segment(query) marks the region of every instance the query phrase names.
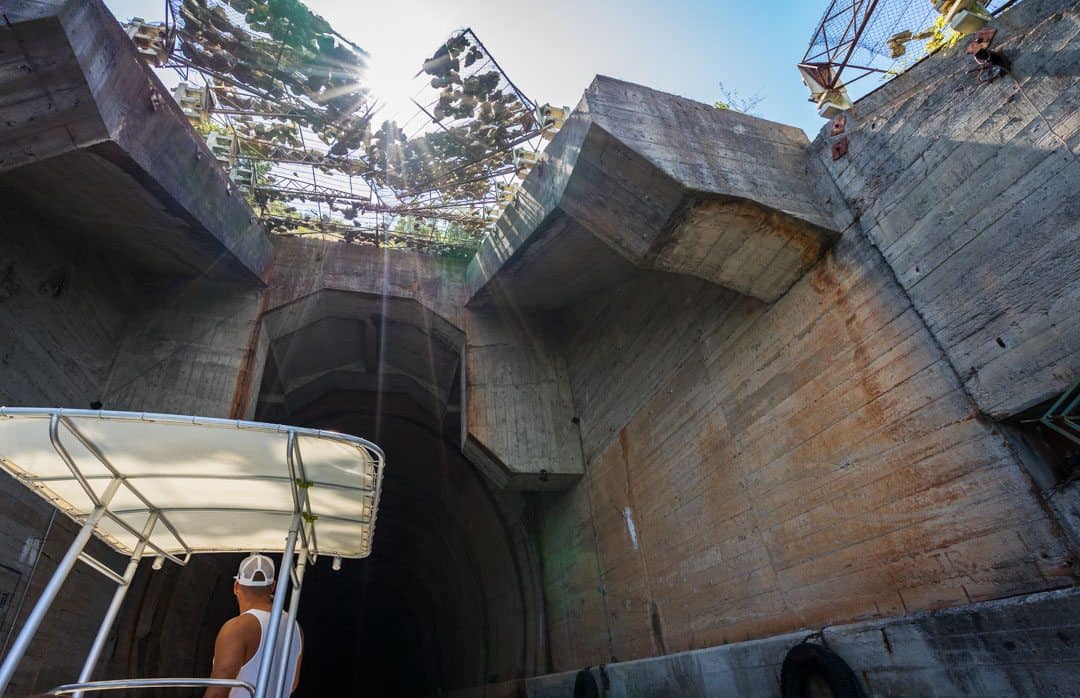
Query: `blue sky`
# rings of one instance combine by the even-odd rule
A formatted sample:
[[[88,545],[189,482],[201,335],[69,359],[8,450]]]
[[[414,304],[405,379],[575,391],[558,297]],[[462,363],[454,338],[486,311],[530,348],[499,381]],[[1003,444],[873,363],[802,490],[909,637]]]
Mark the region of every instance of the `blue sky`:
[[[754,111],[758,116],[801,127],[812,138],[824,123],[817,115],[794,67],[801,57],[828,0],[758,0],[749,3],[730,0],[673,0],[663,3],[634,0],[481,0],[308,0],[307,4],[330,21],[338,31],[372,53],[372,81],[387,93],[407,83],[425,57],[455,29],[470,25],[518,86],[535,101],[574,106],[594,75],[604,74],[710,103],[721,98],[720,83],[744,96],[758,95],[763,99]],[[138,15],[148,20],[161,20],[164,0],[105,0],[119,20]]]

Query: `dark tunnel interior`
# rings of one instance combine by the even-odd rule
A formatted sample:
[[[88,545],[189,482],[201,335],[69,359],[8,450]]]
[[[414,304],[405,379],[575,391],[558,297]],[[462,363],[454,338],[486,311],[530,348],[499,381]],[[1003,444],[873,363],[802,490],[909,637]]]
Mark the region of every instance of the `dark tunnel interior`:
[[[388,463],[373,552],[368,559],[345,561],[340,572],[332,572],[327,559],[314,567],[307,582],[299,620],[309,639],[298,696],[354,695],[358,696],[435,695],[437,690],[481,684],[490,670],[487,657],[490,632],[486,594],[513,593],[496,587],[514,584],[513,568],[489,575],[484,568],[498,565],[498,540],[486,540],[483,530],[497,531],[503,527],[486,496],[485,487],[471,466],[438,437],[420,426],[393,417],[386,424],[382,439]],[[518,610],[517,625],[525,626]],[[479,518],[474,525],[465,520]]]
[[[345,561],[336,573],[325,555],[308,571],[298,615],[306,640],[300,684],[293,696],[428,696],[528,675],[535,670],[539,634],[538,567],[533,557],[526,504],[520,495],[495,489],[461,453],[458,378],[461,362],[457,348],[443,346],[427,332],[410,332],[380,345],[398,358],[379,362],[381,380],[365,382],[375,366],[354,365],[352,375],[314,362],[348,362],[351,351],[319,352],[331,336],[347,336],[340,325],[319,321],[296,333],[267,360],[255,419],[355,434],[376,441],[386,453],[386,469],[370,558]],[[130,650],[135,675],[158,676],[187,671],[208,672],[216,628],[236,611],[230,583],[240,556],[228,555],[202,563],[205,579],[161,585],[158,604],[181,609],[201,606],[201,626],[190,640],[169,636],[168,624],[186,622],[178,610],[160,621],[149,640],[162,646],[151,652]],[[364,346],[363,329],[390,323],[361,321],[357,347]],[[194,569],[166,573],[198,577]],[[431,393],[439,385],[446,386],[438,396]]]

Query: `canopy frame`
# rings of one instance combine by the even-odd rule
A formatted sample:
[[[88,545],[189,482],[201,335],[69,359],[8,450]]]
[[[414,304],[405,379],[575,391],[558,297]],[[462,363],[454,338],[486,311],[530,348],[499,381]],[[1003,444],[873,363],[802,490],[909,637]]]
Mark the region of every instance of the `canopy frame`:
[[[369,454],[374,470],[373,488],[337,487],[373,493],[370,515],[366,522],[327,515],[327,519],[367,524],[365,550],[369,552],[380,497],[385,456],[379,446],[358,437],[306,428],[243,421],[160,414],[107,411],[0,407],[0,417],[47,417],[50,443],[94,507],[87,515],[66,514],[83,525],[54,572],[0,666],[0,696],[5,691],[32,640],[76,562],[81,561],[118,585],[81,670],[77,683],[59,686],[46,695],[81,695],[85,692],[149,687],[228,686],[245,690],[255,698],[283,698],[288,695],[285,684],[288,673],[285,660],[281,662],[275,676],[271,674],[287,588],[291,588],[289,616],[296,619],[306,566],[318,560],[319,548],[315,522],[321,517],[313,513],[308,491],[311,485],[304,463],[298,436],[344,441],[361,447]],[[72,423],[75,416],[252,429],[286,434],[285,458],[293,507],[285,546],[282,555],[265,645],[273,650],[262,655],[256,684],[212,679],[135,679],[90,681],[139,564],[148,548],[156,555],[155,570],[166,559],[180,566],[186,565],[195,552],[168,517],[169,512],[180,510],[156,507],[110,462],[101,449]],[[97,527],[106,518],[136,538],[123,575],[84,551],[95,532],[106,542],[110,542]],[[109,505],[122,487],[143,503],[148,516],[140,532],[121,517],[141,510],[112,510]],[[108,475],[86,476],[64,443],[64,435],[70,435],[107,470]],[[150,540],[158,525],[165,527],[183,550],[181,555],[173,554]],[[15,476],[40,494],[35,484],[62,479],[54,477]],[[289,622],[280,650],[288,654],[296,625]],[[90,480],[109,479],[100,496],[91,485]],[[280,481],[281,477],[267,476],[259,478]]]

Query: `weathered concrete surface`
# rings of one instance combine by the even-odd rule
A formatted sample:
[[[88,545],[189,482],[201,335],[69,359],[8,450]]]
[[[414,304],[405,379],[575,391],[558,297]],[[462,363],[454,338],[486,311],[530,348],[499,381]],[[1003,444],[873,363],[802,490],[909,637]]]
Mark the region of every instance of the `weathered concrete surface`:
[[[1080,591],[1069,589],[874,622],[827,627],[816,642],[822,642],[851,666],[868,696],[1028,696],[1035,698],[1078,695],[1075,674],[1080,658],[1076,610],[1080,605]],[[637,661],[606,664],[603,670],[610,682],[605,697],[702,698],[716,696],[779,697],[781,664],[786,653],[813,633],[810,630]],[[576,671],[452,693],[453,698],[493,697],[561,698],[572,695]],[[599,668],[590,669],[599,686],[603,681]]]
[[[461,443],[461,390],[464,337],[464,262],[411,252],[284,237],[275,242],[275,259],[265,297],[259,338],[266,351],[266,370],[261,386],[256,382],[260,419],[272,420],[302,411],[305,405],[332,390],[372,395],[379,393],[407,396],[419,419],[448,435],[453,442]]]
[[[132,276],[82,237],[57,229],[12,201],[0,202],[0,404],[26,406],[68,405],[85,409],[101,397],[108,382],[117,344],[122,340],[131,304]],[[11,627],[20,627],[76,531],[75,525],[62,515],[52,519],[53,510],[43,499],[6,475],[0,476],[0,637],[6,638]],[[84,567],[76,572],[56,603],[61,612],[47,619],[10,688],[11,695],[28,695],[35,686],[52,685],[71,677],[71,657],[85,656],[113,588],[110,582]],[[105,559],[114,559],[103,544],[93,544],[93,552]]]
[[[10,0],[4,3],[5,23],[0,28],[0,196],[21,199],[58,223],[75,229],[125,261],[148,272],[190,276],[212,272],[254,280],[262,275],[271,256],[270,244],[250,209],[164,88],[138,56],[134,46],[100,0]]]
[[[837,197],[824,197],[815,180],[825,177],[820,164],[810,154],[802,131],[605,77],[597,77],[576,109],[522,185],[517,196],[483,244],[469,269],[468,286],[474,302],[486,302],[494,284],[523,307],[554,308],[626,276],[634,266],[689,274],[771,303],[815,262],[851,219]]]
[[[49,223],[5,200],[0,225],[0,405],[59,405],[86,408],[94,401],[102,399],[118,345],[124,335],[127,315],[132,311],[132,276],[84,239],[53,227]]]
[[[953,371],[866,237],[849,235],[785,296],[762,312],[762,305],[744,297],[701,298],[700,320],[686,328],[686,301],[677,294],[657,298],[655,307],[629,305],[624,319],[585,324],[566,341],[570,381],[585,435],[586,476],[569,503],[545,503],[540,523],[554,670],[619,659],[641,658],[808,627],[956,605],[1074,583],[1069,569],[1070,550],[1000,433],[977,418]],[[582,400],[591,391],[603,393],[605,385],[638,385],[647,396],[623,424],[604,401]],[[671,348],[619,327],[630,327],[633,307],[644,334],[663,337],[682,332],[698,340],[674,343]],[[585,523],[584,546],[567,545],[563,518]],[[617,346],[625,361],[604,361]]]
[[[458,328],[464,328],[464,306],[467,299],[464,281],[466,264],[460,260],[397,249],[385,249],[292,237],[278,237],[274,239],[274,255],[271,281],[268,286],[266,310],[270,311],[298,300],[319,290],[343,291],[413,300]]]
[[[833,163],[825,134],[816,141],[818,154],[859,216],[861,225],[884,256],[983,413],[1003,419],[1057,395],[1080,375],[1080,247],[1080,166],[1077,159],[1080,129],[1080,4],[1070,0],[1026,0],[994,23],[1000,28],[993,45],[1012,60],[1013,76],[980,85],[962,46],[929,59],[860,101],[848,117],[849,154]]]
[[[562,489],[573,485],[584,472],[580,435],[564,360],[543,329],[544,319],[490,309],[465,311],[467,336],[465,386],[466,411],[464,449],[466,456],[486,473],[497,486],[533,490]]]
[[[618,436],[619,432],[688,357],[703,351],[717,352],[768,309],[765,304],[695,278],[648,272],[612,287],[608,292],[596,294],[566,310],[558,343],[564,348],[576,409],[582,416],[581,428],[584,453],[591,459]]]
[[[140,289],[140,302],[127,319],[124,338],[116,348],[116,357],[100,399],[108,409],[173,413],[228,418],[247,418],[252,414],[243,377],[253,351],[252,338],[259,321],[262,289],[254,284],[226,283],[205,279],[181,280],[166,289]]]
[[[970,66],[939,55],[898,79],[857,109],[850,147],[863,150],[836,165],[837,184],[864,218],[779,300],[768,306],[720,289],[626,274],[564,310],[564,351],[587,463],[584,481],[560,499],[544,498],[540,525],[554,670],[655,655],[864,618],[879,618],[1075,584],[1070,564],[1076,551],[1003,435],[969,400],[973,381],[942,334],[997,315],[1043,324],[1042,341],[1023,342],[998,368],[1047,367],[1035,384],[997,384],[993,393],[1024,407],[1061,390],[1075,373],[1076,329],[1060,318],[1075,316],[1075,232],[1074,158],[1031,112],[1021,124],[1008,115],[1025,101],[1010,88],[1011,102],[984,113],[978,99],[966,98]],[[879,240],[923,225],[924,236],[965,221],[958,212],[971,196],[984,205],[995,256],[971,255],[968,263],[938,277],[937,319]],[[1064,110],[1076,94],[1073,65],[1076,3],[1063,16],[1051,13],[1060,3],[1029,1],[1012,25],[1033,27],[1022,43],[1047,48],[1027,61],[1028,79],[1051,90],[1044,96]],[[1026,126],[1042,145],[1037,159],[1064,180],[1041,188],[1042,212],[993,198],[1024,174],[1010,165],[1008,181],[965,178],[971,163],[961,146],[948,147],[949,134],[996,144],[972,150],[1003,159],[1010,151],[998,142]],[[894,132],[893,152],[877,141],[885,122]],[[1022,222],[1030,217],[1042,232],[1030,238]],[[895,218],[877,214],[890,196]],[[996,331],[979,339],[996,346]],[[1004,262],[1012,272],[992,274]],[[932,104],[946,114],[931,118]]]

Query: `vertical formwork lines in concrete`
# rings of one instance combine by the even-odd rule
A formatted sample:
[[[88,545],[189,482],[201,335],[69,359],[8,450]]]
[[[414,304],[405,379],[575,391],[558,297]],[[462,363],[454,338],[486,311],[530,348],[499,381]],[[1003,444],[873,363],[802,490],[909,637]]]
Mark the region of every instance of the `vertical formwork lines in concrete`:
[[[856,234],[866,239],[884,270],[889,282],[907,302],[929,337],[935,351],[943,362],[977,419],[1009,453],[1015,467],[1019,469],[1031,495],[1041,508],[1055,533],[1076,559],[1080,559],[1080,542],[1073,540],[1038,486],[1029,470],[1024,464],[1015,446],[1003,431],[998,423],[982,411],[963,378],[938,336],[933,330],[919,306],[902,283],[897,272],[878,243],[863,226],[861,217],[856,214],[855,220],[843,234]],[[832,169],[826,164],[826,169],[832,182],[845,203],[854,213],[858,210],[841,186]],[[823,158],[825,139],[820,137],[814,145],[818,150],[818,156]]]
[[[593,499],[593,495],[589,464],[587,463],[585,468],[584,477],[587,489],[587,497],[593,541],[593,557],[596,564],[597,578],[601,585],[598,591],[600,595],[604,619],[604,626],[608,641],[608,653],[610,661],[617,661],[615,653],[615,644],[610,622],[611,614],[608,604],[607,597],[606,583],[603,568],[600,562],[599,543]]]

